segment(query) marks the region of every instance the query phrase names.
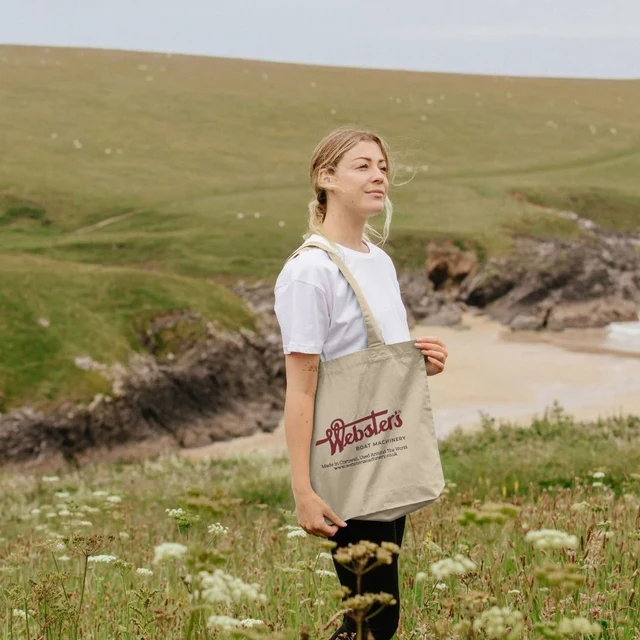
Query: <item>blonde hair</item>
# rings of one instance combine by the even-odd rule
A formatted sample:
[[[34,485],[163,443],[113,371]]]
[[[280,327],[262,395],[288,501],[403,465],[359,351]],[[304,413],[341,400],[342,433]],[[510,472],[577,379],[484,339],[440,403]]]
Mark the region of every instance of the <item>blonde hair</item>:
[[[305,240],[315,233],[325,237],[322,228],[327,211],[327,190],[319,185],[319,172],[324,169],[334,171],[345,153],[362,141],[368,141],[375,142],[379,146],[387,164],[390,182],[391,176],[390,152],[387,145],[379,135],[369,130],[346,126],[337,129],[328,134],[317,146],[312,155],[309,173],[311,185],[314,191],[315,197],[309,204],[309,216],[307,233],[303,236]],[[374,236],[381,240],[382,245],[388,240],[393,210],[390,199],[386,196],[384,211],[384,220],[383,233],[381,234],[368,222],[363,229],[363,239],[371,243]]]

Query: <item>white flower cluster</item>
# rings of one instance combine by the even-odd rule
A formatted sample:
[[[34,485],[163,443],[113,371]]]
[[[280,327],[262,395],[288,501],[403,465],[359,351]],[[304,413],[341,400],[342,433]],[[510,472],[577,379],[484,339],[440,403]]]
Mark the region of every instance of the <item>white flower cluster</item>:
[[[168,515],[169,517],[174,519],[178,519],[185,514],[184,510],[182,508],[172,509],[167,508],[165,511]]]
[[[455,554],[454,558],[446,558],[430,564],[430,571],[437,579],[443,579],[453,575],[463,575],[469,572],[474,572],[477,568],[476,563],[471,559],[460,554]]]
[[[297,527],[293,529],[287,534],[287,538],[291,539],[296,538],[305,538],[309,535],[301,528]]]
[[[524,627],[524,621],[523,616],[519,611],[506,607],[499,607],[495,606],[483,612],[473,621],[473,629],[477,632],[484,632],[487,637],[496,639],[501,638],[505,638],[508,640],[516,640],[520,638]]]
[[[317,575],[327,577],[333,577],[336,575],[333,571],[322,569],[317,569],[315,572]]]
[[[542,529],[540,530],[530,530],[525,536],[525,541],[533,543],[536,548],[543,549],[575,549],[578,544],[578,537],[561,531],[550,529]]]
[[[601,626],[595,622],[591,622],[587,619],[583,617],[577,617],[575,618],[562,618],[558,624],[558,632],[562,635],[579,635],[582,637],[595,635],[598,636],[602,630]]]
[[[106,564],[114,562],[117,558],[111,555],[96,555],[94,556],[90,556],[86,559],[90,563],[106,563]]]
[[[162,543],[154,547],[154,552],[153,565],[168,559],[179,559],[183,557],[187,551],[187,547],[180,543]]]
[[[198,573],[198,579],[199,589],[195,589],[192,596],[195,600],[200,597],[207,602],[214,603],[222,602],[227,604],[245,599],[250,600],[257,600],[265,601],[267,597],[259,593],[259,585],[246,583],[220,569],[216,569],[213,573],[202,571]]]
[[[136,574],[145,577],[149,577],[153,576],[153,571],[149,569],[140,567],[136,569]]]
[[[250,628],[260,626],[264,624],[263,620],[259,620],[250,618],[241,620],[227,616],[221,615],[211,615],[207,621],[207,626],[210,630],[217,628],[227,631],[229,631],[240,628]]]
[[[229,531],[228,527],[223,526],[221,523],[214,523],[209,525],[207,530],[210,535],[218,535],[223,536],[227,535]]]

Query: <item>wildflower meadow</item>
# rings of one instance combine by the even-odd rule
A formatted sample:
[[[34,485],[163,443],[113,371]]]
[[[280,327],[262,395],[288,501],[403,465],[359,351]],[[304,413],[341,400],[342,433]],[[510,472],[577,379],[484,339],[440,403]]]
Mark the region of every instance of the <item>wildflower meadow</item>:
[[[557,407],[524,429],[487,420],[477,434],[454,434],[440,444],[448,487],[436,505],[409,516],[403,547],[363,543],[332,551],[330,542],[309,536],[295,523],[286,459],[265,452],[222,461],[189,461],[178,454],[132,463],[96,463],[77,470],[34,472],[4,471],[0,477],[0,637],[10,639],[197,639],[239,636],[254,638],[327,638],[337,627],[345,609],[362,621],[390,602],[388,594],[344,594],[337,580],[331,555],[356,572],[390,561],[399,552],[402,584],[402,620],[398,635],[402,639],[443,638],[640,638],[639,574],[640,530],[640,418],[625,417],[578,424]]]

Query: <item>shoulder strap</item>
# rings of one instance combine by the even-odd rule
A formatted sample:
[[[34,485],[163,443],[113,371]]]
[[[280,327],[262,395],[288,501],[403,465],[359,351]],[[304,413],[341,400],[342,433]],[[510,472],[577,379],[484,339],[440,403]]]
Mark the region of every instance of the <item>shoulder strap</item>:
[[[363,314],[367,331],[368,347],[378,346],[385,343],[380,330],[360,287],[355,278],[345,263],[339,255],[329,247],[319,242],[312,241],[305,244],[300,247],[289,257],[285,263],[298,256],[301,252],[311,248],[319,248],[325,250],[328,254],[330,258],[336,265],[349,284],[352,288],[356,296]]]

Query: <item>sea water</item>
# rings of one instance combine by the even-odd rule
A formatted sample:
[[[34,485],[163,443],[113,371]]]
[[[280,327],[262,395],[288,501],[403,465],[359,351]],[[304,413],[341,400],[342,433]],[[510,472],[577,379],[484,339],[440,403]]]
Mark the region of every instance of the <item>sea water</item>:
[[[640,353],[640,321],[634,322],[619,322],[609,324],[605,329],[605,344],[613,348],[628,351]]]

